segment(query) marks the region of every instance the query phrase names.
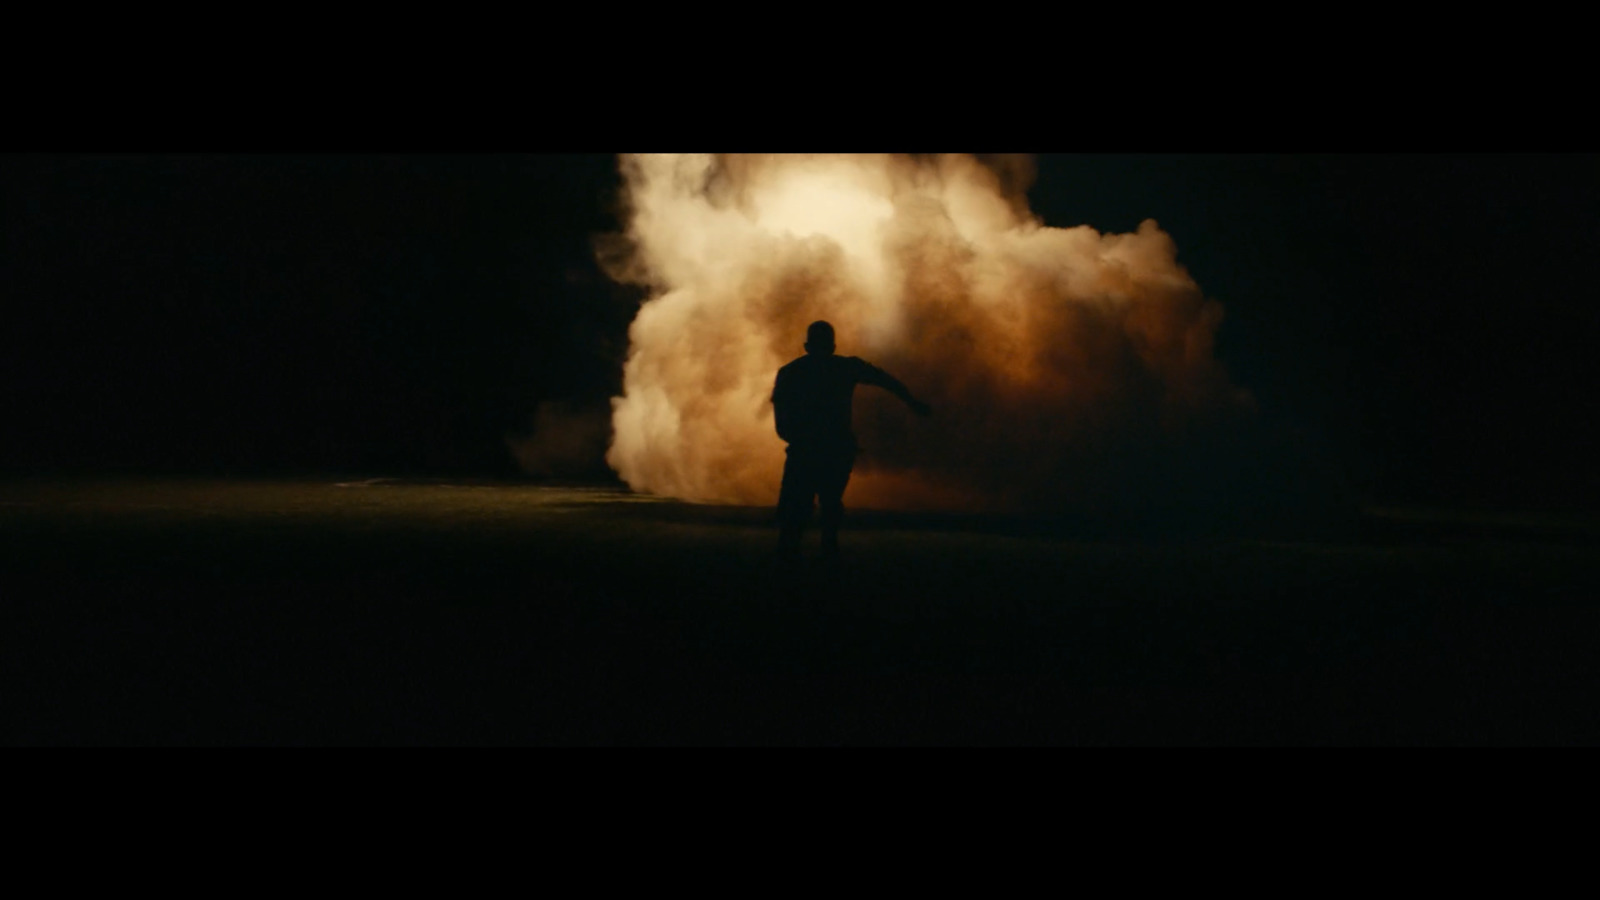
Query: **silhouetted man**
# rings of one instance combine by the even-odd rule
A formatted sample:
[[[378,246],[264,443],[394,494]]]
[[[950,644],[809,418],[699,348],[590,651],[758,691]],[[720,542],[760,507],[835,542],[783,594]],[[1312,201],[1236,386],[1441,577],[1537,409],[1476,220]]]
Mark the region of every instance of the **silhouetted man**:
[[[899,381],[882,370],[858,358],[835,356],[835,331],[829,322],[820,321],[810,324],[805,345],[806,355],[779,369],[772,398],[778,435],[789,444],[779,499],[780,554],[797,556],[804,527],[811,514],[814,498],[820,499],[823,552],[830,555],[837,553],[837,532],[843,513],[842,496],[850,476],[858,449],[852,427],[852,395],[856,384],[873,384],[894,393],[919,415],[928,416],[932,411]]]

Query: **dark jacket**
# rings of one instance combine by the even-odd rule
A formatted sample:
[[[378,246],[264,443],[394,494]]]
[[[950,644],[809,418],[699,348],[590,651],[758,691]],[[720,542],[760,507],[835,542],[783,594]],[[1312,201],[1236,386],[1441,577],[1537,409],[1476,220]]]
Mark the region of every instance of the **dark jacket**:
[[[877,385],[904,397],[909,395],[903,385],[887,373],[859,358],[833,355],[808,354],[782,367],[778,373],[772,397],[777,434],[792,446],[823,449],[856,449],[852,423],[852,404],[854,388],[859,384]]]

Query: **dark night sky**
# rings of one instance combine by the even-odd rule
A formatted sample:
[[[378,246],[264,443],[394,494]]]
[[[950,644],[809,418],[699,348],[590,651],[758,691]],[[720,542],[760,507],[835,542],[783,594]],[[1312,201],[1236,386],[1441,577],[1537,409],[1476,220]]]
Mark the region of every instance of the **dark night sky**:
[[[3,157],[4,413],[7,431],[0,466],[17,473],[53,470],[507,474],[515,470],[502,438],[525,425],[539,400],[602,398],[616,390],[635,294],[607,283],[592,261],[591,236],[614,227],[615,163],[610,156],[47,156]],[[1329,449],[1375,499],[1591,508],[1600,498],[1589,433],[1600,321],[1586,265],[1600,236],[1600,173],[1595,156],[1158,156],[1042,156],[1031,204],[1047,223],[1130,231],[1144,217],[1160,221],[1201,286],[1228,309],[1218,348],[1238,382],[1256,392],[1268,421]]]

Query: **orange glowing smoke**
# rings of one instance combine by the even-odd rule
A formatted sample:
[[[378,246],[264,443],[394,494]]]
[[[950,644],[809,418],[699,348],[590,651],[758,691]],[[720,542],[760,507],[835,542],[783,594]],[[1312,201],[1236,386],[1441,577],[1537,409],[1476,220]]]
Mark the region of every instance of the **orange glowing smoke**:
[[[625,246],[604,259],[614,279],[648,286],[650,294],[631,326],[623,396],[614,400],[609,464],[636,490],[705,502],[768,504],[776,501],[785,448],[774,432],[770,396],[776,369],[801,353],[807,324],[821,318],[835,324],[840,354],[860,356],[892,372],[935,408],[933,419],[918,419],[884,392],[863,386],[856,397],[856,428],[864,450],[845,501],[859,507],[1011,509],[1086,503],[1138,475],[1140,462],[1164,447],[1178,447],[1185,433],[1250,404],[1213,358],[1213,337],[1223,314],[1176,261],[1173,241],[1150,220],[1132,234],[1101,234],[1089,227],[1048,228],[1033,217],[1019,192],[1005,187],[998,171],[972,157],[637,155],[621,160],[630,210]]]

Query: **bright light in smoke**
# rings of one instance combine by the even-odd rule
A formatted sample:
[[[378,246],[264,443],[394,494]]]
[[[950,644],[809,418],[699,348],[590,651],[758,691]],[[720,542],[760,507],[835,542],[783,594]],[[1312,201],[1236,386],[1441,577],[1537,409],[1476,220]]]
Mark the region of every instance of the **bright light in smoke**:
[[[629,255],[608,261],[614,277],[652,288],[632,325],[623,397],[615,399],[608,462],[634,489],[699,501],[765,504],[775,501],[783,459],[769,400],[776,369],[801,353],[807,323],[824,318],[836,325],[840,354],[863,356],[901,378],[937,410],[933,419],[914,419],[894,400],[865,387],[857,393],[856,427],[865,451],[845,499],[852,505],[884,507],[1009,508],[1090,502],[1130,475],[1133,459],[1249,402],[1212,358],[1212,340],[1222,315],[1179,264],[1172,240],[1149,220],[1133,234],[1102,234],[1086,226],[1053,229],[1038,222],[992,170],[972,157],[641,155],[622,159],[631,212]]]

